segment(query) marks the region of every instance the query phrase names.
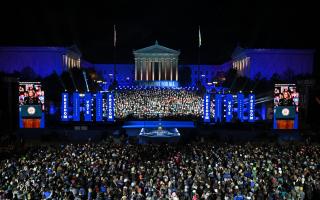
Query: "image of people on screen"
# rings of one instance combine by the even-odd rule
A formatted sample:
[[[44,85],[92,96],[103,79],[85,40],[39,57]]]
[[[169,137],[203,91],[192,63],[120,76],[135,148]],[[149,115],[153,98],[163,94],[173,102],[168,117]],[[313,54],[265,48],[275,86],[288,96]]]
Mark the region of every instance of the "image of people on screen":
[[[295,86],[291,86],[285,85],[286,86],[280,85],[282,86],[276,86],[274,90],[274,105],[275,107],[280,106],[295,106],[297,111],[298,111],[299,99],[299,94],[297,91]]]
[[[279,105],[282,106],[291,106],[293,105],[293,101],[291,95],[288,90],[285,89],[282,93],[281,95],[282,95],[279,101]]]
[[[28,97],[27,95],[24,99],[24,105],[41,105],[41,102],[39,98],[36,94],[36,92],[32,89],[28,91]]]
[[[28,82],[30,83],[21,83],[19,86],[19,110],[21,114],[20,123],[20,127],[23,128],[40,128],[41,126],[41,115],[39,117],[39,111],[41,112],[40,113],[44,111],[44,93],[41,89],[41,85],[38,83],[34,83]]]

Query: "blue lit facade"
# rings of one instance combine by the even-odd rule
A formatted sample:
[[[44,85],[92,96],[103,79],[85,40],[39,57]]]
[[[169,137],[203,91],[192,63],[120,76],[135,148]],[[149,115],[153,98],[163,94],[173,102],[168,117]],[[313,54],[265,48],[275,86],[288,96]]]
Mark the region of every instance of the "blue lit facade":
[[[116,76],[118,84],[121,86],[130,86],[134,84],[134,64],[116,64],[116,68],[117,76]],[[97,73],[101,75],[106,83],[109,84],[114,80],[114,64],[94,64],[94,67]]]
[[[71,68],[82,68],[80,67],[88,68],[93,66],[90,62],[86,61],[81,58],[82,54],[76,46],[72,46],[70,47],[0,47],[0,71],[3,71],[7,73],[21,72],[24,68],[29,67],[34,71],[36,76],[44,77],[50,75],[54,72],[60,74],[64,71]]]
[[[186,67],[190,67],[191,73],[191,86],[196,86],[198,80],[199,78],[201,82],[204,86],[205,85],[215,82],[213,81],[223,81],[225,76],[225,73],[232,67],[231,62],[226,62],[226,63],[219,65],[207,65],[201,64],[198,66],[197,64],[183,65],[179,66],[179,68]]]
[[[180,52],[162,46],[157,43],[154,45],[133,52],[137,55],[146,54],[148,50],[152,55],[151,62],[147,62],[143,65],[155,70],[159,64],[153,65],[154,54],[161,55],[158,59],[167,56],[170,60],[156,61],[162,65],[167,66],[167,72],[161,72],[161,79],[166,76],[166,81],[171,81],[179,80],[178,71],[185,67],[190,67],[191,73],[191,81],[190,86],[195,86],[199,78],[203,85],[210,84],[215,81],[223,81],[225,77],[225,73],[231,68],[235,68],[240,76],[246,76],[252,79],[260,72],[262,78],[269,78],[276,73],[281,76],[285,76],[289,69],[294,75],[303,74],[310,74],[313,72],[314,50],[308,49],[246,49],[238,47],[234,50],[230,60],[220,65],[210,64],[182,64],[178,64],[178,56]],[[7,73],[20,72],[26,67],[31,67],[36,74],[44,77],[56,72],[60,74],[65,70],[72,68],[89,68],[93,67],[103,78],[106,84],[110,84],[114,78],[114,64],[97,64],[91,63],[83,59],[80,50],[75,46],[70,47],[0,47],[0,70]],[[116,64],[116,73],[117,81],[120,86],[131,86],[136,84],[135,80],[139,77],[140,72],[144,72],[139,63],[140,55],[139,59],[132,60],[132,63],[124,63]],[[149,83],[153,77],[155,82],[160,75],[151,70],[148,76]],[[142,78],[146,78],[143,73]],[[168,55],[171,53],[176,56]],[[136,69],[136,65],[140,67]],[[178,66],[178,70],[174,67]]]
[[[245,49],[238,46],[234,51],[232,55],[232,67],[238,71],[238,75],[248,77],[254,79],[259,72],[261,74],[261,78],[265,78],[270,79],[273,74],[277,74],[281,77],[285,79],[289,71],[294,75],[299,75],[312,74],[313,70],[314,60],[314,50],[310,49]]]

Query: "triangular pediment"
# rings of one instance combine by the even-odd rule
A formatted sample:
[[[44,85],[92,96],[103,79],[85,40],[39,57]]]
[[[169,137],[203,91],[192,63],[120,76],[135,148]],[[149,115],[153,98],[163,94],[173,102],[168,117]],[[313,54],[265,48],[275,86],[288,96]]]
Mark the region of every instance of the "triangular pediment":
[[[178,54],[179,56],[180,52],[166,47],[158,44],[157,40],[154,45],[140,49],[134,51],[134,54]]]

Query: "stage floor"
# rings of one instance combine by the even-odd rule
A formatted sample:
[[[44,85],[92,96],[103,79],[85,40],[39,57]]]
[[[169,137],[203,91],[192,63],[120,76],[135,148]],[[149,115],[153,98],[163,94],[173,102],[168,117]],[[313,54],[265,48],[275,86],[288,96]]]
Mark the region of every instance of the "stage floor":
[[[157,127],[159,128],[141,128],[141,130],[139,136],[139,143],[141,144],[160,143],[176,143],[179,141],[180,135],[180,134],[177,128],[166,128],[162,129],[162,127]]]
[[[159,121],[126,121],[122,127],[123,128],[127,129],[136,128],[155,128],[159,126]],[[164,128],[195,128],[194,122],[190,121],[161,121],[161,126]]]

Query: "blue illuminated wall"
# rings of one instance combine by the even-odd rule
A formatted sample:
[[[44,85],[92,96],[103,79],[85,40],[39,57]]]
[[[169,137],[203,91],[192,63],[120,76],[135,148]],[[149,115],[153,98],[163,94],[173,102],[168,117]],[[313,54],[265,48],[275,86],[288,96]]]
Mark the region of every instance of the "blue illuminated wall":
[[[296,75],[301,74],[312,74],[313,70],[314,54],[314,50],[308,49],[245,49],[238,46],[234,51],[232,55],[232,67],[238,70],[239,75],[246,76],[252,79],[259,73],[264,77],[268,79],[271,78],[274,73],[276,73],[286,79],[286,73],[288,69]]]
[[[117,75],[117,79],[118,85],[123,86],[129,86],[133,85],[134,81],[134,64],[117,64],[116,67]],[[102,75],[102,76],[106,82],[110,83],[113,81],[114,77],[114,64],[94,64],[94,67],[98,74]]]
[[[199,76],[201,82],[205,84],[214,80],[212,79],[226,72],[231,68],[236,68],[239,74],[253,79],[257,73],[261,73],[262,77],[269,78],[275,73],[283,76],[289,68],[295,74],[311,74],[313,70],[314,54],[314,50],[306,49],[245,49],[238,46],[233,52],[231,60],[219,65],[215,64],[206,65],[201,63],[199,73],[197,64],[187,64],[179,65],[179,68],[186,67],[190,67],[191,71],[191,86],[195,86]],[[55,71],[59,74],[70,67],[70,63],[65,61],[65,56],[74,60],[80,59],[80,66],[84,68],[94,67],[107,83],[113,81],[114,64],[93,64],[81,58],[81,53],[77,47],[0,47],[0,70],[10,74],[16,71],[20,71],[26,67],[30,67],[39,75],[43,77],[49,75]],[[134,65],[132,60],[132,63],[126,64],[117,64],[117,80],[119,85],[124,86],[129,86],[134,84]]]
[[[92,64],[84,60],[81,60],[81,52],[74,46],[70,47],[0,47],[0,71],[3,71],[7,73],[12,73],[15,71],[21,72],[25,67],[31,67],[36,74],[42,77],[48,76],[54,72],[61,74],[65,70],[71,67],[78,67],[79,63],[81,67],[92,67]]]
[[[190,67],[191,71],[191,86],[196,86],[199,77],[200,79],[201,83],[205,85],[206,84],[209,82],[211,82],[212,83],[214,78],[219,74],[221,73],[223,74],[229,70],[232,67],[231,62],[227,62],[221,65],[206,65],[200,64],[199,69],[200,70],[198,74],[198,65],[196,64],[191,64],[179,65],[179,68],[186,67]]]

